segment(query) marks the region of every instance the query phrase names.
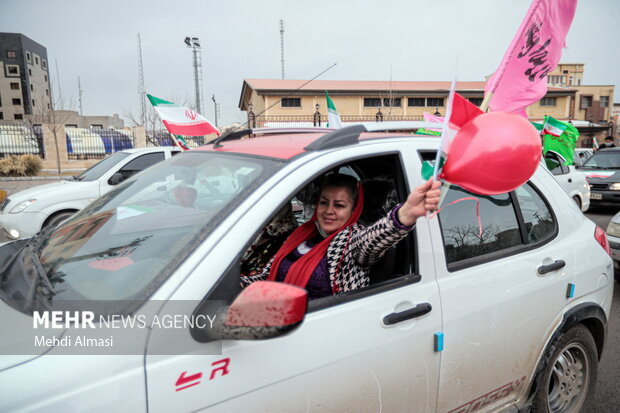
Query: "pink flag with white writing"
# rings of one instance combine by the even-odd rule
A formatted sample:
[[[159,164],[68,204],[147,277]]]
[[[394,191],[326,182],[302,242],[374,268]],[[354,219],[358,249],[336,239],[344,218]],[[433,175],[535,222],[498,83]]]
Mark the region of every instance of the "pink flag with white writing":
[[[485,87],[485,94],[493,93],[489,105],[491,111],[498,111],[511,112],[527,117],[525,108],[543,97],[547,92],[546,75],[556,67],[559,62],[566,38],[576,10],[577,0],[533,0],[529,10],[517,33],[497,70],[488,80]]]

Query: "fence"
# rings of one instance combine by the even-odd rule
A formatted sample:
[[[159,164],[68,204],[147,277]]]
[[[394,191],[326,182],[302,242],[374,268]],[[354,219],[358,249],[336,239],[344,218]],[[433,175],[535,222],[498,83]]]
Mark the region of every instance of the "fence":
[[[170,133],[166,130],[152,130],[150,131],[146,131],[146,144],[148,147],[163,146],[176,146],[172,137]],[[204,136],[184,136],[183,138],[186,142],[190,149],[196,148],[203,145],[205,141]]]
[[[249,127],[258,128],[281,127],[327,127],[328,123],[327,116],[318,114],[312,115],[293,115],[271,116],[257,116],[253,119],[248,120]],[[419,121],[423,120],[423,116],[389,116],[382,113],[375,115],[364,116],[344,115],[340,117],[343,124],[357,124],[367,122],[394,121]]]
[[[44,149],[42,132],[40,127],[33,127],[23,124],[0,124],[0,158],[11,155],[30,154],[36,154],[43,158],[45,153]]]
[[[70,128],[65,128],[67,151],[68,158],[76,160],[99,159],[104,157],[108,154],[127,149],[134,148],[134,137],[132,131],[128,130],[100,129]]]

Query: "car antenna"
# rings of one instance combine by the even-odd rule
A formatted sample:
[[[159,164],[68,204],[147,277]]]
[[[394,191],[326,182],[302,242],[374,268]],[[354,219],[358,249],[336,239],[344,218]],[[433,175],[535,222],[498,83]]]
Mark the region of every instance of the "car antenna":
[[[319,73],[309,80],[304,83],[289,94],[277,100],[271,105],[255,116],[259,116],[261,115],[271,108],[280,103],[282,98],[287,98],[325,73],[330,70],[337,65],[337,61],[330,66]],[[212,142],[214,148],[218,148],[222,146],[220,143],[224,137],[241,129],[248,125],[248,120],[245,123],[239,126],[232,130],[227,134],[219,137]]]

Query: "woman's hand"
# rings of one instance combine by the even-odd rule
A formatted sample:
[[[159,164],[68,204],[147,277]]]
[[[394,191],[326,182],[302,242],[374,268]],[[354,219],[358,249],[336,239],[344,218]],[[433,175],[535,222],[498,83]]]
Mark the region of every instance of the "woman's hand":
[[[414,189],[409,195],[406,201],[398,211],[398,219],[403,225],[408,226],[412,225],[416,221],[418,217],[423,216],[429,211],[431,212],[438,208],[441,192],[441,182],[434,182],[430,178],[428,181]]]

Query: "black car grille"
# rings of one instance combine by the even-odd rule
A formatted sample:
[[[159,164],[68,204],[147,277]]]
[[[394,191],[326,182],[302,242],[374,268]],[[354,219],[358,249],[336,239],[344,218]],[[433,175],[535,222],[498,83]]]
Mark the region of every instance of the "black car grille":
[[[0,212],[3,211],[4,211],[5,207],[9,204],[10,200],[8,198],[4,200],[0,205]]]
[[[608,184],[598,183],[590,183],[590,189],[593,190],[607,190],[608,188]]]

